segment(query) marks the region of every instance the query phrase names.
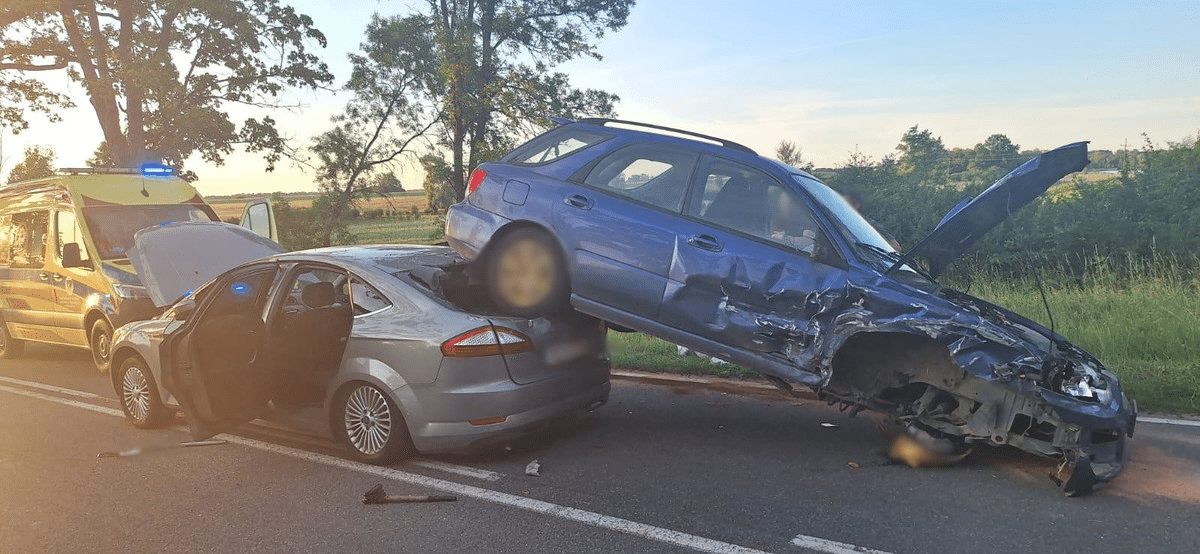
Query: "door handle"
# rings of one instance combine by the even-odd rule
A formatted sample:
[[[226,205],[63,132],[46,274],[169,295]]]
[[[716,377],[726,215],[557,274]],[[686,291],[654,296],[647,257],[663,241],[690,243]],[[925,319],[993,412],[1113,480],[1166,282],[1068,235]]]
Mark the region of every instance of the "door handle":
[[[63,281],[65,277],[63,275],[57,274],[52,274],[52,276],[53,280],[58,281]]]
[[[701,235],[695,235],[688,238],[688,244],[701,249],[710,251],[717,252],[722,250],[722,246],[718,239],[710,235],[703,234]]]
[[[586,210],[591,208],[593,204],[591,200],[584,196],[576,194],[564,198],[564,203],[570,206]]]
[[[44,272],[40,272],[39,276],[41,280],[48,281],[51,279],[51,274],[48,272],[42,271]]]

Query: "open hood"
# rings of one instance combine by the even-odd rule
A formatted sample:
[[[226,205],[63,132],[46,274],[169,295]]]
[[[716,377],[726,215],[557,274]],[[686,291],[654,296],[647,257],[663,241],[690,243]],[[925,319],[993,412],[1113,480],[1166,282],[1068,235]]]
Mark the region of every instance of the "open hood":
[[[247,262],[285,252],[282,246],[247,229],[236,225],[214,222],[188,222],[165,224],[144,229],[135,234],[133,247],[126,254],[135,268],[155,305],[161,307],[172,304],[189,292],[231,269]]]
[[[1033,200],[1064,176],[1082,170],[1089,162],[1087,156],[1087,142],[1076,142],[1044,153],[1028,161],[999,180],[975,198],[965,200],[948,213],[931,233],[894,264],[889,273],[918,257],[929,261],[929,273],[935,277],[943,272],[949,264],[971,247],[981,237],[1013,213]]]

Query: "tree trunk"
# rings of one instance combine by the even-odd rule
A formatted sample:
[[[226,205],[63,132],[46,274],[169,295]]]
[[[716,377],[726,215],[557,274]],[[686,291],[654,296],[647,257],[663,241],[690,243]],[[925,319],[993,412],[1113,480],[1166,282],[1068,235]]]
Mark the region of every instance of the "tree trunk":
[[[93,63],[93,60],[104,60],[89,49],[71,0],[62,0],[60,7],[60,11],[75,60],[79,63],[85,86],[107,143],[114,163],[117,167],[128,167],[132,163],[127,140],[121,128],[121,118],[112,81],[108,76],[107,68]],[[97,35],[103,40],[102,34],[96,31]],[[94,3],[92,7],[94,14]]]

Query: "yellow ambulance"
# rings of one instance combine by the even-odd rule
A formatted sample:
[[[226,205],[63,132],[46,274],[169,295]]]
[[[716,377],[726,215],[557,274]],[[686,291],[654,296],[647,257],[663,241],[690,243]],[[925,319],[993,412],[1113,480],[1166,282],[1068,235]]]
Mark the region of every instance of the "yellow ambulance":
[[[128,322],[147,319],[158,313],[126,256],[137,231],[166,222],[219,220],[215,212],[192,186],[181,179],[167,166],[148,164],[136,169],[62,169],[56,176],[0,186],[0,358],[20,357],[27,341],[89,348],[100,371],[108,371],[112,330]],[[273,235],[273,220],[261,235]],[[247,210],[265,211],[263,206],[247,206]],[[262,217],[253,218],[262,226]]]

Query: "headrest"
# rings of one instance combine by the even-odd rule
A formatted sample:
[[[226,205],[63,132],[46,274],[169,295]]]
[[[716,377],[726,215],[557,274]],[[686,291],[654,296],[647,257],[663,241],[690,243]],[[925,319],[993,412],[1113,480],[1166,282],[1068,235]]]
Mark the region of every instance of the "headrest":
[[[310,308],[323,308],[333,305],[335,297],[335,288],[332,282],[317,282],[305,286],[302,292],[302,301],[304,305]]]

